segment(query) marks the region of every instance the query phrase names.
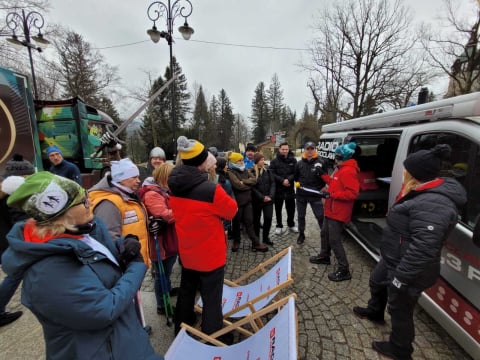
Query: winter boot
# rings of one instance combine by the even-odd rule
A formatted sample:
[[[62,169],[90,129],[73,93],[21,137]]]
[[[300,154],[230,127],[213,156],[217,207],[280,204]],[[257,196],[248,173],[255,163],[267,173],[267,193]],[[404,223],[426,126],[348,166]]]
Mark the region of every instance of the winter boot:
[[[356,305],[353,309],[354,314],[359,317],[363,319],[366,319],[370,321],[378,324],[383,325],[385,324],[384,315],[383,313],[378,313],[371,309],[367,307],[367,308],[360,307]]]

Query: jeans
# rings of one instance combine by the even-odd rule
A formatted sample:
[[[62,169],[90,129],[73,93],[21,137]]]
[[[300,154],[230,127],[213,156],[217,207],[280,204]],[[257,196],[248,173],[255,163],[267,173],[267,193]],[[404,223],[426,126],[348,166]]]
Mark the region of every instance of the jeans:
[[[322,200],[321,198],[313,198],[309,197],[297,196],[296,200],[297,208],[298,226],[299,232],[303,234],[305,230],[305,220],[307,204],[309,203],[320,228],[321,229],[323,224],[324,212]]]
[[[207,272],[196,271],[182,267],[181,283],[176,305],[175,328],[175,335],[180,331],[180,324],[183,322],[190,325],[194,324],[196,317],[194,311],[195,299],[197,290],[199,289],[203,304],[201,329],[205,334],[210,334],[222,328],[223,324],[222,299],[224,276],[224,265],[220,268]]]
[[[281,192],[276,192],[274,202],[275,200],[275,205],[276,223],[277,221],[276,228],[283,228],[282,213],[282,209],[284,201],[287,214],[287,227],[294,227],[295,225],[294,219],[295,211],[295,192]]]
[[[157,308],[164,308],[165,306],[163,299],[163,295],[167,292],[164,293],[161,286],[161,277],[158,265],[158,262],[152,262],[154,277],[154,283],[155,295],[157,304]],[[174,265],[177,259],[177,255],[175,255],[165,259],[161,261],[164,269],[166,281],[167,279],[168,291],[172,290],[171,289],[171,285],[170,278],[172,271]]]
[[[242,222],[249,238],[252,242],[252,244],[258,244],[259,240],[255,233],[253,225],[253,214],[252,203],[247,204],[239,207],[237,213],[232,221],[232,231],[234,242],[240,243],[241,237],[241,232],[240,228]]]
[[[14,276],[7,275],[0,286],[0,314],[6,313],[6,307],[9,302],[15,293],[22,280],[23,274]]]

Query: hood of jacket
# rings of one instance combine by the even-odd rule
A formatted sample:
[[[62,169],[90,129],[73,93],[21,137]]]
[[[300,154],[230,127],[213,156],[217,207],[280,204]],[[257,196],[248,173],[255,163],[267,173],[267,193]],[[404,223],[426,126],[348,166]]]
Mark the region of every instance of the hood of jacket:
[[[175,166],[168,178],[168,186],[171,192],[176,196],[181,196],[188,193],[195,187],[199,184],[208,181],[208,173],[200,171],[197,167],[185,165],[181,165],[179,166]]]
[[[28,242],[24,241],[24,236],[25,222],[20,222],[15,225],[7,236],[10,245],[2,259],[2,266],[6,273],[10,275],[17,274],[23,274],[28,268],[44,258],[54,255],[70,254],[74,254],[80,259],[86,260],[98,253],[81,241],[74,238],[62,237],[56,238],[44,243]],[[95,238],[95,230],[90,235]],[[99,219],[96,219],[98,227]]]
[[[439,178],[443,180],[438,186],[428,186],[428,182],[425,186],[419,188],[418,191],[427,191],[433,193],[437,193],[445,196],[449,198],[453,201],[459,210],[466,204],[467,200],[467,195],[465,190],[461,184],[455,179],[446,177],[447,178]]]
[[[360,170],[360,169],[356,160],[352,159],[349,159],[344,161],[338,166],[339,168],[346,167],[351,167],[355,169],[358,173]]]
[[[111,175],[107,174],[95,185],[91,188],[88,191],[89,194],[95,191],[103,191],[120,195],[125,201],[132,200],[137,200],[137,197],[135,193],[127,194],[128,193],[122,191],[111,183]]]

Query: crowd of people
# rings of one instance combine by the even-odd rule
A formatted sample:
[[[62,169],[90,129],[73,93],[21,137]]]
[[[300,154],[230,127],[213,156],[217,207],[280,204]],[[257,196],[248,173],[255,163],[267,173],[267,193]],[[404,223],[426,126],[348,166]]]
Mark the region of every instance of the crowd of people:
[[[286,141],[280,145],[276,155],[267,167],[264,154],[248,143],[244,154],[229,151],[220,156],[196,140],[181,136],[177,139],[178,156],[174,165],[166,161],[165,151],[159,147],[152,148],[146,168],[140,168],[127,158],[111,162],[111,171],[89,190],[82,189],[80,171],[64,159],[58,146],[50,146],[46,151],[52,165],[49,171],[36,172],[32,164],[17,154],[8,162],[1,182],[0,205],[5,216],[0,217],[2,267],[7,275],[0,287],[0,327],[20,318],[22,312],[6,312],[6,306],[23,279],[22,302],[37,318],[44,329],[47,359],[84,358],[102,359],[112,354],[115,359],[162,359],[152,349],[148,336],[151,330],[144,320],[139,290],[148,267],[153,274],[157,313],[173,320],[175,334],[179,332],[181,322],[192,325],[198,320],[194,308],[197,291],[203,303],[201,330],[209,335],[223,327],[222,293],[229,238],[233,240],[229,250],[238,252],[244,231],[251,243],[250,250],[265,253],[274,243],[270,235],[275,208],[276,222],[275,235],[280,236],[287,231],[298,234],[296,243],[300,246],[306,241],[306,210],[309,203],[319,227],[319,254],[310,258],[311,264],[330,265],[332,251],[338,267],[327,278],[334,282],[351,280],[349,265],[342,240],[343,227],[350,221],[354,202],[360,192],[359,167],[354,157],[356,144],[351,142],[336,147],[334,169],[329,169],[326,160],[319,157],[314,142],[306,142],[301,158],[297,160]],[[392,331],[389,341],[372,343],[373,349],[392,358],[409,359],[413,350],[413,308],[421,292],[433,284],[439,273],[439,253],[444,240],[455,223],[458,210],[465,202],[465,192],[455,180],[439,178],[440,160],[450,154],[448,144],[411,154],[404,162],[405,171],[402,190],[389,212],[382,242],[382,257],[370,277],[371,298],[366,308],[356,306],[353,311],[357,316],[382,324],[387,303],[392,317]],[[170,278],[177,259],[182,270],[179,288],[172,287]],[[442,204],[441,210],[427,214],[419,210],[425,202]],[[220,340],[232,344],[232,334],[224,334]],[[283,205],[287,215],[285,228],[282,218]],[[176,306],[171,305],[171,297],[177,297]]]

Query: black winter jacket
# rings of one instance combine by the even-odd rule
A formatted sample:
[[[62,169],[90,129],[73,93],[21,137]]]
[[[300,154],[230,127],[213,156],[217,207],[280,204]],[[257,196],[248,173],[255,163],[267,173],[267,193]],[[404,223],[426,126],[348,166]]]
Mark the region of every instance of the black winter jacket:
[[[395,202],[389,211],[387,218],[387,225],[383,231],[381,246],[381,255],[389,270],[389,274],[411,287],[422,290],[432,286],[440,274],[440,258],[442,246],[457,222],[459,209],[466,203],[466,193],[462,186],[455,180],[450,178],[439,178],[411,191],[406,195]]]
[[[320,195],[307,191],[301,188],[307,188],[312,190],[319,191],[325,186],[325,183],[321,177],[322,172],[318,169],[323,169],[323,174],[327,173],[327,166],[324,159],[319,158],[317,155],[309,160],[305,157],[298,161],[295,168],[294,180],[299,182],[300,186],[296,191],[297,196],[301,196],[309,198],[320,198]],[[319,164],[316,166],[314,165]]]
[[[269,169],[272,173],[275,179],[276,183],[276,192],[279,193],[286,193],[284,192],[293,193],[294,191],[294,179],[295,165],[298,163],[294,155],[290,150],[286,158],[279,153],[278,152],[276,158],[272,160],[270,164]],[[288,179],[291,185],[287,187],[282,185],[284,179]]]
[[[265,169],[261,175],[257,178],[257,182],[253,188],[252,187],[253,196],[252,200],[256,203],[260,203],[262,205],[271,203],[273,200],[275,195],[275,190],[276,186],[274,177],[270,170]],[[269,196],[272,200],[271,202],[265,203],[263,200],[265,196]],[[250,169],[251,173],[255,176],[255,167]]]

